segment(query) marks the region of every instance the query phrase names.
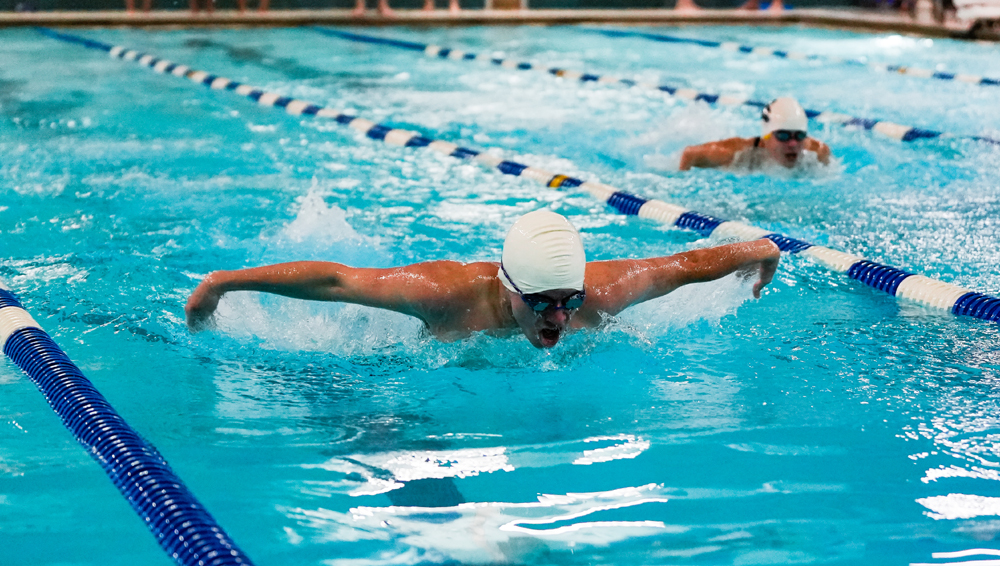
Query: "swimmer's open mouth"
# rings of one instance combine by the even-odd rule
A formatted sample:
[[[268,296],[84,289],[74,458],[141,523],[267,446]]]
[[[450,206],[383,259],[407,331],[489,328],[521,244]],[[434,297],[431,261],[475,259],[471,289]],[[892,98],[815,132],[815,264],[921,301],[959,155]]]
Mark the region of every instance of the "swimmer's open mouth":
[[[539,332],[539,336],[544,346],[551,346],[558,342],[560,334],[560,331],[556,329],[540,329]]]

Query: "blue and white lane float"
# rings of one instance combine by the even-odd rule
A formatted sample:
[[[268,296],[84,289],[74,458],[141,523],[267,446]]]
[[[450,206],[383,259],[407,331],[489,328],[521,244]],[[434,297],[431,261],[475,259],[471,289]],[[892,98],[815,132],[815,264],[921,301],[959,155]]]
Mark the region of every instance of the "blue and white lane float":
[[[820,61],[830,63],[863,66],[881,72],[895,73],[912,77],[934,79],[986,86],[1000,86],[1000,79],[968,74],[952,73],[912,67],[869,62],[862,59],[844,59],[757,46],[745,45],[733,42],[722,42],[674,36],[656,33],[580,27],[580,29],[601,34],[610,37],[633,37],[668,43],[678,43],[691,44],[733,52],[795,60]]]
[[[553,67],[546,67],[527,62],[501,58],[482,53],[477,54],[447,47],[384,38],[324,28],[312,28],[319,33],[351,41],[392,46],[413,51],[422,51],[427,57],[464,61],[485,61],[506,69],[538,71],[571,80],[604,84],[616,84],[641,89],[659,91],[676,98],[692,101],[701,101],[711,104],[752,107],[757,110],[763,109],[769,103],[749,99],[743,96],[710,94],[674,85],[660,85],[607,75],[603,75]],[[807,117],[822,123],[837,124],[847,127],[860,127],[866,130],[873,131],[899,141],[910,142],[922,139],[937,138],[969,139],[994,145],[1000,145],[1000,139],[981,136],[961,135],[898,124],[879,119],[857,117],[829,111],[805,109]]]
[[[288,114],[330,119],[370,138],[398,146],[424,148],[459,159],[473,161],[507,175],[526,177],[554,189],[578,188],[623,214],[654,220],[663,224],[694,231],[706,237],[746,240],[770,238],[784,252],[808,256],[832,270],[884,292],[928,306],[991,321],[1000,321],[1000,299],[951,284],[867,260],[859,256],[820,246],[735,221],[728,221],[658,200],[648,200],[595,181],[586,181],[567,175],[555,173],[502,158],[487,152],[458,146],[451,142],[434,140],[413,131],[396,128],[261,89],[133,50],[50,30],[41,30],[46,36],[107,52],[112,58],[133,61],[156,72],[184,78],[215,90],[229,90],[253,100],[259,105],[283,108]]]
[[[95,459],[142,520],[168,555],[183,566],[221,566],[252,565],[250,561],[191,493],[152,444],[141,437],[118,413],[23,307],[17,297],[0,280],[0,349],[34,382],[67,428]]]

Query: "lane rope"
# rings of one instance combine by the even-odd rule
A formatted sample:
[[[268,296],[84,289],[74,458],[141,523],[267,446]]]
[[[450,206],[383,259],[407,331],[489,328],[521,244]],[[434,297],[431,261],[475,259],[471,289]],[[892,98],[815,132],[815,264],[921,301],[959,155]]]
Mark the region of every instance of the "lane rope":
[[[115,410],[80,370],[30,315],[6,285],[0,280],[0,348],[36,385],[66,427],[101,466],[109,478],[143,521],[166,553],[182,566],[214,566],[253,565],[249,560],[188,489],[152,444],[140,436]]]
[[[953,81],[982,86],[1000,86],[1000,79],[968,74],[952,73],[899,65],[869,62],[863,59],[846,59],[750,45],[744,45],[733,42],[722,42],[674,36],[656,33],[581,27],[583,31],[592,32],[615,38],[640,38],[659,42],[691,44],[709,48],[716,48],[725,51],[795,60],[818,61],[829,63],[862,66],[881,72],[895,73],[911,77]]]
[[[554,67],[546,67],[527,62],[501,58],[482,53],[473,53],[448,47],[397,40],[325,28],[315,27],[311,29],[325,35],[355,42],[385,45],[413,51],[422,51],[427,57],[464,61],[484,61],[506,69],[514,70],[537,71],[570,80],[610,85],[615,84],[629,87],[662,92],[669,96],[693,102],[700,101],[713,105],[748,106],[760,111],[769,103],[735,95],[723,95],[704,93],[685,87],[636,81],[611,75],[603,75]],[[923,139],[940,138],[968,139],[1000,146],[1000,140],[983,136],[961,135],[893,123],[882,119],[857,117],[829,111],[804,109],[807,117],[821,123],[863,128],[868,131],[873,131],[898,141],[909,142]]]
[[[300,100],[269,92],[120,46],[114,46],[50,30],[41,30],[49,37],[107,52],[112,58],[133,61],[156,72],[184,78],[215,90],[229,90],[253,100],[262,106],[277,106],[294,116],[307,116],[330,119],[372,139],[398,146],[424,148],[459,159],[474,162],[508,175],[528,178],[553,189],[578,188],[621,213],[657,221],[663,224],[694,231],[705,237],[746,240],[770,238],[783,252],[808,256],[827,268],[896,297],[908,299],[927,306],[991,321],[1000,321],[1000,299],[890,266],[870,261],[862,257],[817,245],[735,221],[729,221],[659,200],[642,198],[595,181],[585,181],[568,175],[555,173],[445,141],[433,140],[414,131],[399,129]]]

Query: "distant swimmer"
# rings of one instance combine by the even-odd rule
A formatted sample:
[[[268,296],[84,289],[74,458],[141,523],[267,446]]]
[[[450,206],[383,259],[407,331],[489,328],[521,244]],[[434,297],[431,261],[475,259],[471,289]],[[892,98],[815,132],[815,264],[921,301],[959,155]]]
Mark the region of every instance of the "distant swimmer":
[[[443,341],[457,340],[481,331],[502,337],[523,333],[535,348],[552,348],[568,330],[597,327],[604,319],[638,303],[657,298],[687,284],[715,280],[737,271],[758,274],[752,293],[759,298],[761,289],[771,282],[781,255],[776,244],[766,239],[695,250],[664,257],[587,262],[579,231],[564,216],[545,210],[528,213],[514,223],[505,240],[500,262],[463,263],[452,261],[432,261],[394,268],[356,268],[330,262],[295,262],[231,271],[211,272],[190,295],[185,308],[188,326],[195,331],[203,329],[225,293],[233,291],[261,291],[299,299],[353,303],[396,311],[421,319],[433,335]]]
[[[808,121],[805,112],[794,98],[782,97],[771,102],[762,112],[762,136],[753,138],[732,138],[685,148],[680,161],[680,170],[686,171],[693,167],[706,168],[729,167],[741,169],[757,170],[770,162],[792,169],[800,162],[803,151],[813,152],[820,163],[828,166],[830,159],[830,149],[825,143],[808,136],[807,130]]]

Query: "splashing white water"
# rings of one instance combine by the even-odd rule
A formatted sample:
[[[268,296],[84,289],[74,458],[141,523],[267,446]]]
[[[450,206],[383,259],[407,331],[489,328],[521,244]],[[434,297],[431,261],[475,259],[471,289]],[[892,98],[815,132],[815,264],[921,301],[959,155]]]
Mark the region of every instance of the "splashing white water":
[[[416,349],[426,341],[422,323],[415,318],[385,310],[347,304],[333,304],[298,300],[252,293],[229,293],[220,302],[216,316],[217,328],[230,335],[243,339],[255,338],[262,341],[265,348],[286,350],[334,351],[345,355],[366,354],[402,344],[407,348]],[[329,188],[314,182],[312,189],[297,201],[299,208],[295,218],[281,229],[271,240],[284,256],[294,252],[298,257],[281,259],[286,262],[311,256],[357,265],[387,264],[389,258],[378,250],[377,239],[359,234],[348,222],[346,211],[334,205],[327,205],[323,198]]]
[[[734,314],[741,305],[753,299],[752,289],[755,279],[746,279],[736,274],[732,274],[716,281],[684,286],[663,297],[642,303],[628,309],[619,315],[610,325],[638,335],[650,338],[663,335],[674,329],[702,321],[717,325],[723,317]]]
[[[282,229],[281,236],[296,243],[313,242],[319,244],[327,244],[346,241],[356,241],[360,244],[364,240],[347,221],[346,212],[335,205],[327,206],[323,198],[326,192],[315,183],[308,193],[298,199],[299,210],[295,218]],[[369,244],[375,244],[369,238]]]

